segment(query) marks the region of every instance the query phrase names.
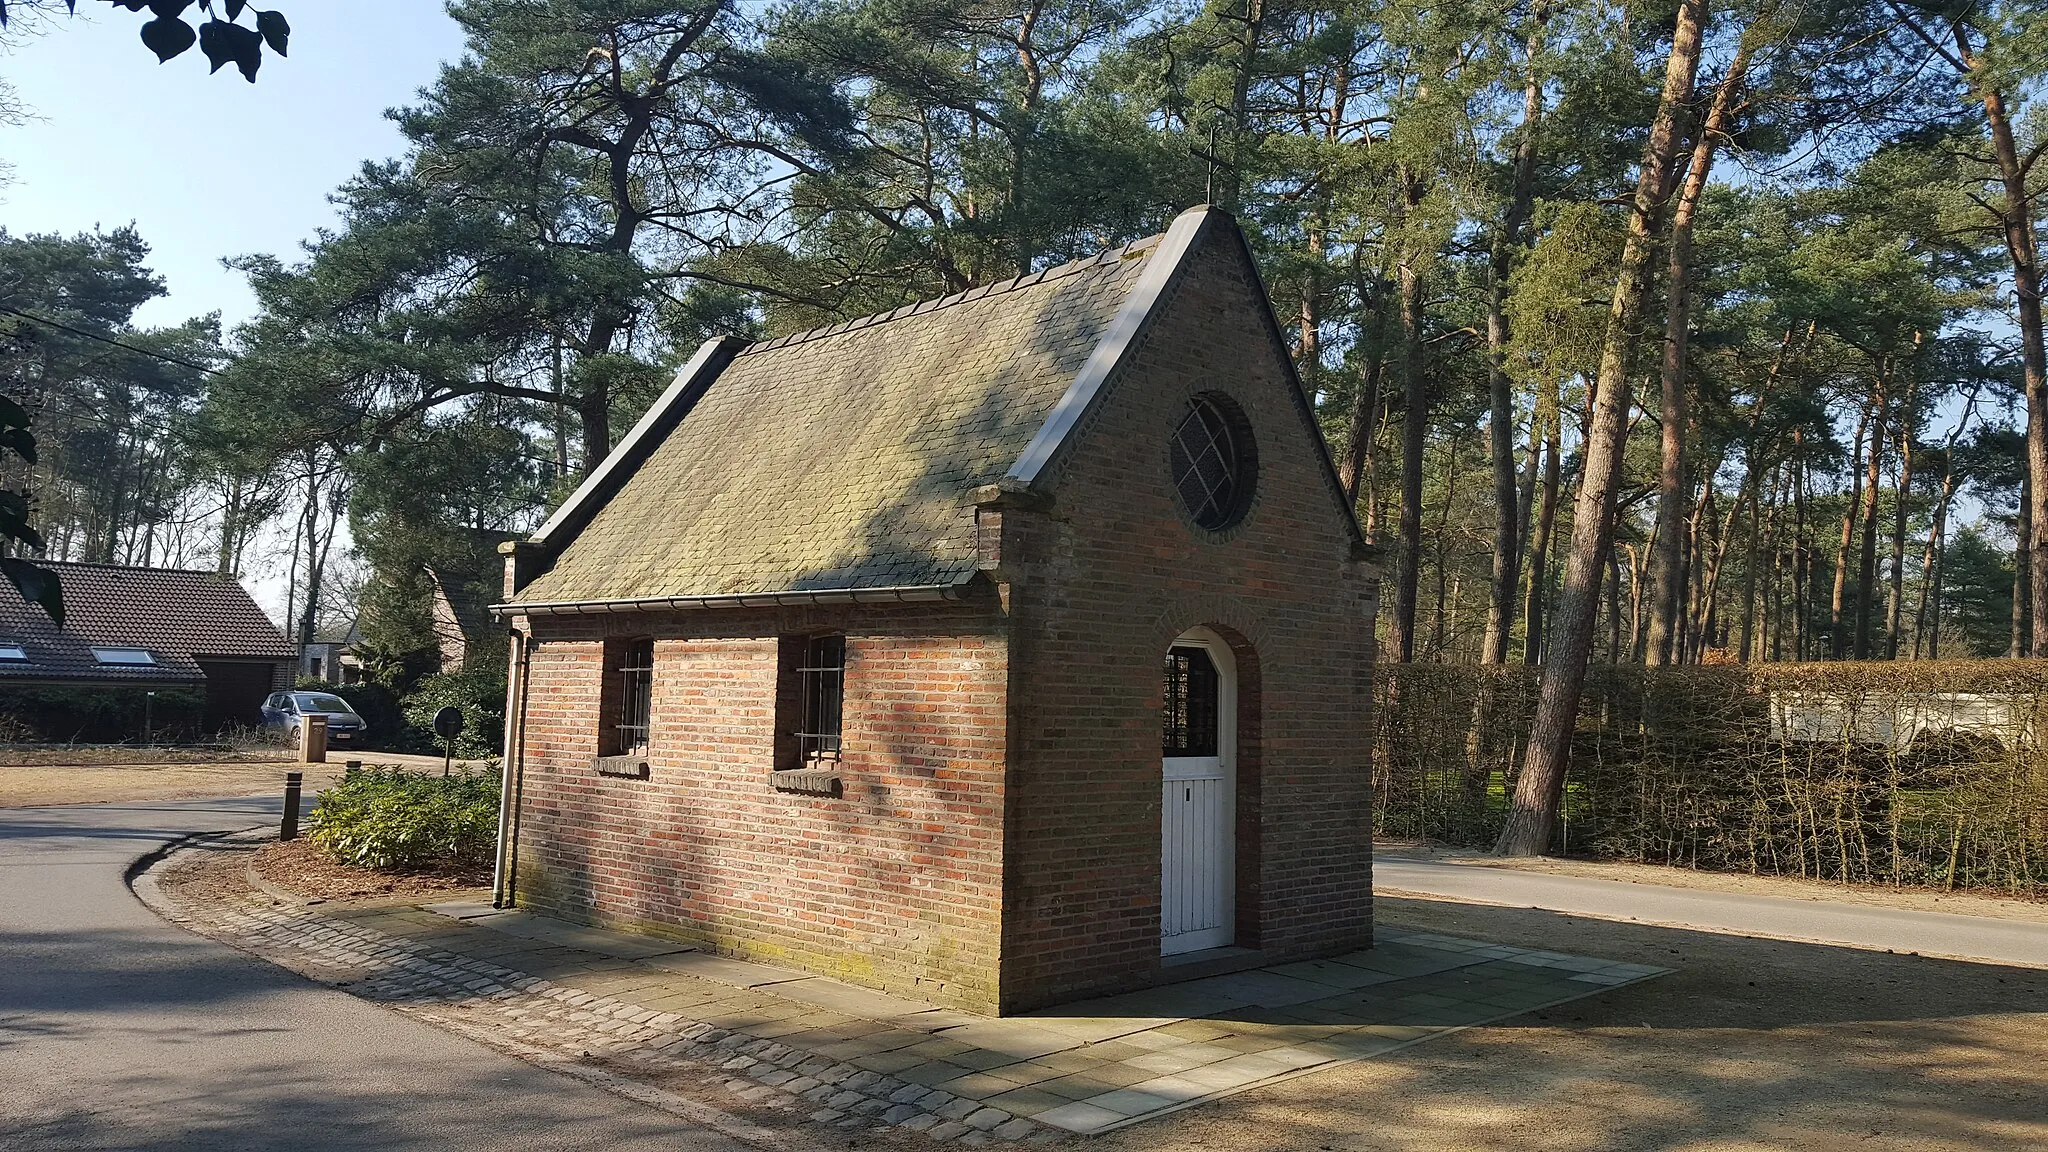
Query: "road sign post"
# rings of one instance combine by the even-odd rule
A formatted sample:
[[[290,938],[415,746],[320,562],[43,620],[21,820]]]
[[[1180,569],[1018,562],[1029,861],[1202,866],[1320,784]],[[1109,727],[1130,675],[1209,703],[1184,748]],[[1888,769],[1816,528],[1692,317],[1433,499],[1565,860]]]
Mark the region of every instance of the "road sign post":
[[[433,719],[433,730],[442,738],[444,745],[444,777],[449,775],[452,767],[452,754],[454,741],[464,728],[464,717],[459,708],[452,706],[444,706],[437,711]]]

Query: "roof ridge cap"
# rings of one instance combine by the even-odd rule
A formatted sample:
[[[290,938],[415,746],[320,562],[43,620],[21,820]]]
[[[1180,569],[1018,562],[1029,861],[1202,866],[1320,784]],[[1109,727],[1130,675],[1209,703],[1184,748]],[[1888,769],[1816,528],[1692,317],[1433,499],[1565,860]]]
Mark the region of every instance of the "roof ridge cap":
[[[749,344],[735,358],[770,351],[961,304],[1004,294],[1114,263],[1109,257],[1128,258],[1157,248],[1166,234],[1160,233],[1138,239],[1035,272],[978,285],[944,296],[908,303],[895,308]]]
[[[221,577],[217,571],[204,569],[165,567],[148,565],[119,564],[108,562],[67,560],[52,560],[36,558],[32,561],[39,566],[106,569],[122,571],[199,575],[235,582],[233,578]]]

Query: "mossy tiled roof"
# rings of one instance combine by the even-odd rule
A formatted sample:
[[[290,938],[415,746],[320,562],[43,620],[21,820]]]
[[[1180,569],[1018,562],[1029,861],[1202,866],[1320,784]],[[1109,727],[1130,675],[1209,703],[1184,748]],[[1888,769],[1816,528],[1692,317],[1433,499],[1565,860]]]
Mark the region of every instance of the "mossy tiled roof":
[[[813,332],[749,346],[721,371],[678,424],[562,547],[553,564],[519,591],[515,604],[954,584],[975,571],[973,489],[1000,480],[1038,432],[1117,315],[1158,243],[1155,238],[1044,272]]]

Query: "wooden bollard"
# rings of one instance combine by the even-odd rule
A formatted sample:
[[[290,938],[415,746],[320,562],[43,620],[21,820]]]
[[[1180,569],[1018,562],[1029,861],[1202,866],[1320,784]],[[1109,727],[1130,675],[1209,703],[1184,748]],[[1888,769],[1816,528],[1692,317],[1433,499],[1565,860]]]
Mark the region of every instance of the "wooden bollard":
[[[286,774],[286,781],[283,813],[280,831],[280,841],[294,841],[298,836],[299,820],[302,794],[303,772],[291,771]]]

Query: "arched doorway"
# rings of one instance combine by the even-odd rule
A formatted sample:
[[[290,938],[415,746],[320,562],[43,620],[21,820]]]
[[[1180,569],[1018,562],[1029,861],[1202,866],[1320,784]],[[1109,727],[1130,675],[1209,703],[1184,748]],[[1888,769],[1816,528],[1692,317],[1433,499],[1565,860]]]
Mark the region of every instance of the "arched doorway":
[[[1208,628],[1195,628],[1178,637],[1165,658],[1162,739],[1162,841],[1161,954],[1168,955],[1231,945],[1235,940],[1235,831],[1238,685],[1236,663],[1228,643]]]

